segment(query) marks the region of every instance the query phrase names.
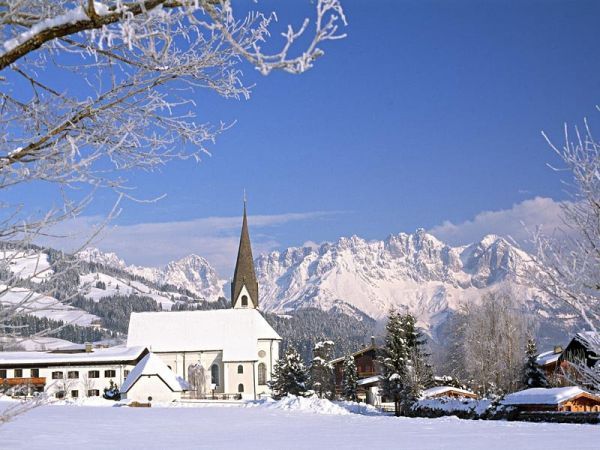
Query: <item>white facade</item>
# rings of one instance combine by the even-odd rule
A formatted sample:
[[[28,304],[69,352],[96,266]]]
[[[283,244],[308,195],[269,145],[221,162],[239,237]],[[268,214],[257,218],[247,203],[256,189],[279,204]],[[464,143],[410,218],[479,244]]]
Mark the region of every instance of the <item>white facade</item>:
[[[143,342],[154,354],[159,356],[174,373],[190,383],[190,395],[209,397],[214,394],[239,395],[244,399],[255,399],[271,393],[268,386],[275,364],[279,357],[279,346],[281,339],[258,311],[252,308],[159,313],[133,313],[130,320],[128,346],[135,346]]]
[[[68,353],[52,352],[0,352],[0,377],[6,385],[15,386],[7,390],[12,393],[18,391],[29,394],[33,391],[43,390],[50,395],[57,398],[75,398],[101,396],[105,388],[109,387],[111,381],[118,386],[122,385],[129,373],[148,351],[143,347],[124,348],[123,346],[105,349],[94,349],[89,352]]]

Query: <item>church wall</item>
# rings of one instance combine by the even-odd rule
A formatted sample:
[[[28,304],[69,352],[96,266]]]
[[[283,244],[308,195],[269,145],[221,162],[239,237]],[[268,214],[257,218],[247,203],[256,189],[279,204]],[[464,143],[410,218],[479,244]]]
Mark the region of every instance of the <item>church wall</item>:
[[[188,382],[189,367],[195,364],[200,363],[207,372],[207,383],[210,384],[210,369],[212,365],[216,363],[219,367],[219,382],[215,389],[214,393],[221,393],[226,392],[225,387],[225,376],[222,359],[222,351],[207,351],[205,352],[180,352],[156,353],[162,360],[166,364],[179,376]],[[211,389],[207,389],[207,393]]]
[[[225,362],[225,374],[227,382],[226,389],[226,393],[238,393],[238,388],[239,384],[243,384],[244,388],[244,392],[242,394],[242,399],[254,399],[255,394],[254,385],[254,374],[253,372],[255,363],[251,362]],[[243,366],[243,374],[238,373],[238,366]]]
[[[254,308],[253,300],[252,300],[248,291],[245,285],[244,285],[240,291],[240,292],[234,304],[233,308],[236,309],[245,309]],[[243,295],[247,296],[247,306],[242,306],[242,296],[245,296]]]
[[[266,378],[267,382],[271,381],[274,366],[279,358],[279,341],[273,340],[258,340],[257,355],[258,360],[254,368],[255,372],[257,387],[257,395],[262,394],[270,395],[270,390],[268,385],[258,385],[259,379],[258,374],[259,364],[263,362],[266,366],[267,377]]]

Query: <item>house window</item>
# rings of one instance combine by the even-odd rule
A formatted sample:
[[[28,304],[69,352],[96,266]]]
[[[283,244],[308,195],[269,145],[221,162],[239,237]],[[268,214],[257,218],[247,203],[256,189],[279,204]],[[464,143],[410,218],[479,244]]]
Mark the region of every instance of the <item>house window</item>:
[[[19,378],[23,377],[23,370],[21,369],[14,369],[14,376],[15,378]]]
[[[124,370],[124,377],[127,378],[128,374],[129,376],[130,371],[131,370]]]
[[[245,295],[243,295],[241,299],[241,306],[243,307],[247,307],[248,305],[248,297]]]
[[[100,376],[100,372],[97,370],[90,370],[88,373],[88,378],[99,378]]]
[[[79,377],[79,372],[77,371],[69,371],[67,374],[67,378],[70,379],[78,379]]]
[[[88,397],[96,397],[100,395],[100,391],[96,389],[89,389],[87,393]]]
[[[30,376],[33,378],[39,378],[39,369],[31,369],[30,372]]]
[[[5,369],[0,369],[0,378],[4,379],[7,378],[7,370]]]
[[[71,397],[74,398],[78,398],[79,394],[78,390],[72,390],[71,393]]]
[[[266,381],[267,375],[266,365],[263,363],[259,363],[258,368],[258,384],[261,385],[267,385]]]
[[[211,384],[213,384],[217,386],[219,385],[219,368],[217,364],[213,364],[211,367]]]
[[[56,372],[52,372],[51,378],[55,380],[59,379],[63,379],[63,372],[59,371],[54,371]]]
[[[240,383],[238,386],[238,393],[243,393],[244,391],[244,385]]]
[[[116,376],[116,371],[114,370],[105,370],[104,374],[105,378],[115,378]]]
[[[65,393],[63,392],[65,391],[59,391],[55,393],[55,397],[59,399],[65,398],[64,397]]]
[[[239,364],[241,365],[238,365],[237,369],[237,373],[239,374],[243,374],[243,365]]]

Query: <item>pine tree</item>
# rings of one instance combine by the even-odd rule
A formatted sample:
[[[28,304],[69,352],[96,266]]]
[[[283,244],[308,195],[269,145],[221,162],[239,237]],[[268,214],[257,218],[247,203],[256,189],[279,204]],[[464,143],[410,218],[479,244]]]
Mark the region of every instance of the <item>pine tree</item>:
[[[354,358],[350,355],[347,355],[344,361],[343,368],[343,377],[342,381],[343,391],[343,395],[346,400],[353,401],[357,401],[357,387],[358,373]]]
[[[321,398],[333,399],[335,388],[333,367],[329,362],[331,359],[332,351],[334,343],[331,341],[321,341],[316,343],[313,349],[313,358],[311,362],[309,374],[310,374],[310,384],[313,391]]]
[[[534,339],[529,338],[527,345],[526,356],[526,361],[523,370],[523,383],[526,388],[535,388],[539,387],[546,388],[550,386],[543,371],[537,363],[537,347]]]
[[[289,394],[299,396],[303,396],[307,393],[308,376],[306,368],[302,359],[298,352],[294,348],[290,346],[286,351],[283,357],[275,364],[272,381],[269,384],[273,392],[273,397],[278,399]]]
[[[409,355],[409,351],[404,333],[401,315],[395,311],[391,311],[386,326],[386,331],[385,344],[381,351],[380,362],[382,369],[383,394],[394,402],[395,406],[395,415],[400,416],[400,406],[401,396],[403,389],[403,380],[405,379],[407,371],[407,363]]]
[[[393,310],[389,316],[388,322],[386,326],[386,333],[385,344],[380,355],[380,363],[383,369],[383,392],[385,396],[393,400],[395,405],[395,413],[398,417],[402,411],[405,415],[419,397],[423,389],[431,385],[433,380],[432,370],[428,360],[428,354],[424,351],[425,339],[416,326],[416,319],[410,314],[401,314]]]

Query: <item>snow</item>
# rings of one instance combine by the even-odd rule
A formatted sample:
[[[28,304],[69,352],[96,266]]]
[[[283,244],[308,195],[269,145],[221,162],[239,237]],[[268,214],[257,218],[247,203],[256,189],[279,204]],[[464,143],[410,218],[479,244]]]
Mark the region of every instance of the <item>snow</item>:
[[[19,305],[17,311],[27,314],[31,314],[38,317],[46,317],[50,319],[57,320],[76,325],[87,326],[100,319],[100,318],[83,310],[66,305],[52,297],[39,294],[24,288],[12,288],[0,297],[0,303],[7,305]],[[0,285],[0,290],[6,289],[6,285]]]
[[[27,254],[23,252],[5,251],[0,252],[0,260],[7,261],[11,272],[18,277],[22,279],[31,279],[31,281],[39,283],[53,274],[50,264],[48,260],[48,255],[44,253],[35,253]]]
[[[553,363],[557,361],[561,355],[561,352],[555,353],[554,349],[540,354],[537,356],[536,361],[538,365],[542,366]]]
[[[28,351],[10,352],[0,352],[0,365],[15,364],[32,364],[51,363],[55,364],[78,363],[117,362],[130,362],[136,360],[146,350],[145,347],[113,347],[104,349],[95,349],[91,352],[71,353],[59,353]]]
[[[88,288],[84,296],[97,302],[104,298],[116,295],[125,295],[123,296],[135,295],[151,297],[165,310],[170,310],[174,302],[170,297],[179,298],[182,296],[177,293],[167,293],[151,288],[140,282],[121,279],[99,272],[82,275],[79,280],[82,286],[87,286]],[[106,289],[97,288],[95,284],[99,281],[106,285]]]
[[[277,401],[269,400],[259,406],[259,407],[269,409],[274,409],[292,411],[299,411],[318,414],[341,415],[347,415],[351,413],[345,408],[326,399],[320,399],[318,396],[314,395],[310,397],[300,397],[289,395]]]
[[[3,44],[5,49],[7,52],[12,50],[26,41],[34,37],[45,30],[67,24],[71,24],[89,19],[83,7],[79,5],[78,7],[68,11],[64,14],[59,15],[55,17],[45,19],[34,25],[14,38],[8,40]],[[100,15],[108,14],[109,11],[107,6],[98,2],[94,2],[96,12]]]
[[[13,345],[25,351],[41,351],[65,349],[72,348],[75,344],[69,341],[53,337],[44,336],[42,337],[36,337],[24,339],[3,339],[2,344],[6,349]]]
[[[377,382],[382,380],[382,378],[380,375],[377,375],[366,378],[360,379],[356,383],[360,386]]]
[[[502,403],[506,405],[520,405],[524,404],[547,405],[556,405],[572,398],[580,394],[585,393],[585,391],[578,387],[571,387],[547,388],[532,388],[510,394],[503,399]]]
[[[140,449],[192,448],[221,449],[243,448],[250,450],[256,449],[375,448],[430,449],[445,448],[449,449],[572,448],[575,441],[578,449],[596,449],[600,440],[600,426],[590,425],[461,420],[451,417],[436,419],[397,418],[385,415],[369,416],[354,414],[313,414],[291,409],[228,407],[158,407],[146,408],[75,406],[45,406],[33,410],[0,427],[0,440],[3,448],[53,449],[76,448],[96,449],[117,448]],[[0,401],[0,408],[9,403]]]
[[[417,402],[413,408],[416,410],[422,408],[445,411],[445,412],[450,414],[458,412],[473,412],[479,415],[483,414],[491,405],[491,401],[487,399],[475,400],[477,399],[459,399],[446,397],[444,398],[423,398]]]
[[[141,376],[156,375],[160,377],[164,383],[168,385],[171,390],[175,392],[180,392],[189,389],[188,383],[178,376],[157,356],[152,353],[148,353],[130,372],[120,389],[122,393],[127,393],[130,389]]]
[[[151,351],[159,352],[180,351],[223,350],[223,361],[257,361],[257,339],[269,339],[280,340],[281,338],[256,309],[224,309],[222,310],[132,313],[130,319],[127,346],[148,345]]]
[[[466,396],[471,396],[475,394],[471,391],[466,390],[449,386],[438,386],[427,389],[422,392],[421,398],[427,398],[441,395],[445,393],[452,392],[462,394]]]

